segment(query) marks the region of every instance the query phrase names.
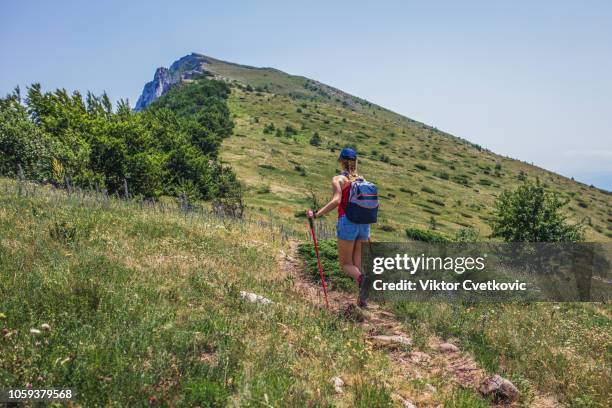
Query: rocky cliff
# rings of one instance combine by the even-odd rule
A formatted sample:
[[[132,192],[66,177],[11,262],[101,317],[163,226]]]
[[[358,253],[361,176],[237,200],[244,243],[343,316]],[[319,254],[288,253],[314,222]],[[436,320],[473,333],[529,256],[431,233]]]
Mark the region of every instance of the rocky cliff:
[[[169,69],[164,67],[157,68],[152,81],[146,83],[134,109],[137,111],[143,110],[145,108],[169,90],[174,85],[183,81],[205,73],[203,66],[207,63],[207,57],[200,54],[193,53],[179,59],[172,64]]]

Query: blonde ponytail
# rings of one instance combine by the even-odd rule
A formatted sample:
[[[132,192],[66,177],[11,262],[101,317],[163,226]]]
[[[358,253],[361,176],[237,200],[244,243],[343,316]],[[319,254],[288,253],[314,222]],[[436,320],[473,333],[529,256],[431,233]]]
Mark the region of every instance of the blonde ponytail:
[[[352,182],[360,178],[356,170],[357,164],[357,160],[355,159],[341,159],[340,161],[342,166],[343,174]]]

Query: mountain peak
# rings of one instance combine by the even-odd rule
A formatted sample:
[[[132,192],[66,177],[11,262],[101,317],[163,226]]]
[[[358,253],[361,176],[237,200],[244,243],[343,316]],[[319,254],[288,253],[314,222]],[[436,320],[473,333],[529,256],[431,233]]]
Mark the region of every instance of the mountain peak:
[[[152,81],[146,83],[134,109],[138,111],[142,110],[168,91],[173,86],[182,81],[204,73],[203,65],[210,61],[210,58],[195,52],[182,57],[171,64],[169,68],[161,67],[157,68]]]

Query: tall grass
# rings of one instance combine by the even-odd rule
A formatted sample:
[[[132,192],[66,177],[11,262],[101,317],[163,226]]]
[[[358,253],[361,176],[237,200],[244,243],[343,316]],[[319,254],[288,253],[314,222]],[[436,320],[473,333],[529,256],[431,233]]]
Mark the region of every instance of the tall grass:
[[[75,391],[78,403],[84,406],[141,406],[150,404],[185,406],[304,406],[352,405],[362,395],[349,385],[342,395],[334,393],[331,377],[358,375],[370,384],[390,374],[388,362],[384,354],[372,350],[362,340],[363,334],[359,328],[311,305],[294,294],[292,283],[279,269],[275,260],[281,249],[288,250],[278,231],[252,224],[193,217],[174,211],[156,211],[119,201],[106,203],[43,192],[34,195],[0,194],[0,387],[70,388]],[[247,303],[238,295],[241,290],[252,291],[274,300],[270,306]],[[29,329],[40,329],[41,334],[31,334]],[[51,330],[41,330],[47,323]]]
[[[527,402],[536,388],[554,396],[561,402],[573,407],[609,407],[610,403],[612,383],[611,370],[612,331],[611,308],[605,305],[582,303],[480,304],[465,305],[416,303],[402,302],[393,305],[395,311],[415,334],[417,344],[424,344],[431,332],[446,338],[455,338],[474,355],[481,366],[491,372],[500,373],[509,378],[518,386]]]

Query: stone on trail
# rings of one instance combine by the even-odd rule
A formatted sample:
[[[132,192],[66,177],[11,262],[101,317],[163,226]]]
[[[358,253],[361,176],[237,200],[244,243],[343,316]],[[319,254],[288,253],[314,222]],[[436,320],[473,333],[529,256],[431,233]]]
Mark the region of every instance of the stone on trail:
[[[459,348],[453,344],[449,343],[445,342],[447,343],[441,343],[438,347],[440,351],[450,353],[458,352],[459,350]]]
[[[412,346],[412,339],[405,336],[399,335],[379,335],[375,336],[372,336],[368,338],[378,345],[383,346],[389,347]]]
[[[263,304],[269,304],[273,303],[271,300],[260,295],[253,293],[242,291],[241,290],[240,295],[243,299],[250,301],[248,302]]]
[[[494,402],[509,401],[513,401],[517,399],[520,393],[518,389],[508,380],[497,374],[484,380],[479,389],[481,394],[486,397],[493,397]]]
[[[431,359],[430,355],[426,353],[418,351],[414,351],[410,353],[409,352],[409,357],[412,362],[417,363],[426,363],[430,361]]]
[[[403,400],[402,403],[403,408],[417,408],[411,401],[407,400]]]
[[[398,394],[395,394],[396,399],[399,400],[400,403],[403,408],[417,408],[411,401],[405,398]]]
[[[336,393],[343,393],[343,387],[345,383],[344,382],[340,377],[333,377],[332,380],[334,384],[334,388]]]

